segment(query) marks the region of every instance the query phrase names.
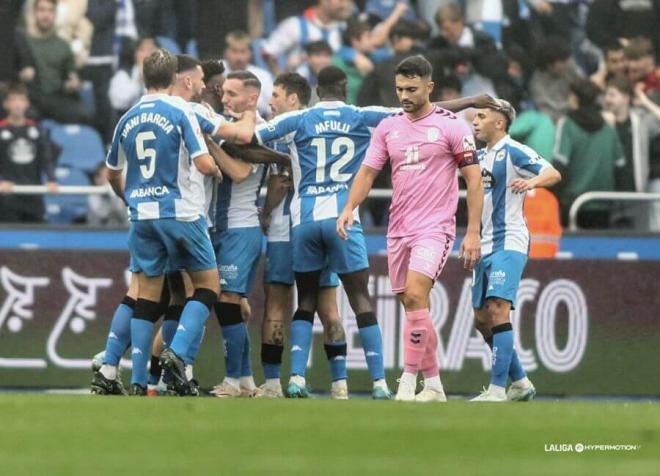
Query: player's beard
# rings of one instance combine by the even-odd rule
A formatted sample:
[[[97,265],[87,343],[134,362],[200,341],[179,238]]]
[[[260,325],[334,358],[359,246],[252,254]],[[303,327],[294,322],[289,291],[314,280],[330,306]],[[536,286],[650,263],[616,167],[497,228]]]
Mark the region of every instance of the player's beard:
[[[418,103],[410,101],[406,101],[401,103],[401,105],[403,109],[406,113],[410,113],[413,114],[420,110],[423,107],[424,103]]]

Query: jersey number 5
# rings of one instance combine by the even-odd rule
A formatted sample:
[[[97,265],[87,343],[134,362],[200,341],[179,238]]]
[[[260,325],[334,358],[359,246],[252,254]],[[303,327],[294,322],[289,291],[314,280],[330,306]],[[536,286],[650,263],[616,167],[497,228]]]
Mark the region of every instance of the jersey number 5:
[[[138,159],[140,162],[148,160],[148,163],[144,164],[140,164],[140,172],[145,179],[150,179],[155,174],[156,156],[156,150],[149,147],[145,148],[145,141],[149,141],[157,139],[153,131],[149,131],[137,133],[136,140],[136,151]]]
[[[330,150],[332,156],[336,156],[343,152],[342,156],[330,166],[330,179],[334,182],[346,182],[353,176],[348,173],[341,173],[341,169],[353,159],[355,151],[354,141],[347,137],[337,137],[332,142]],[[316,138],[311,141],[311,145],[317,149],[317,156],[316,183],[325,183],[325,169],[327,160],[326,139],[322,138]]]

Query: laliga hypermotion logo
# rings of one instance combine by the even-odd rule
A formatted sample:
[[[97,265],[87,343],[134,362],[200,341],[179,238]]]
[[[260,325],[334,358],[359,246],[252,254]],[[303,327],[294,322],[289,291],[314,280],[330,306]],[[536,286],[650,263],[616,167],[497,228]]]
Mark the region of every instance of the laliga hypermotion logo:
[[[47,351],[49,359],[58,366],[66,368],[89,368],[89,359],[68,359],[60,356],[57,350],[57,344],[67,326],[76,334],[84,332],[88,322],[96,319],[96,312],[94,308],[97,302],[98,289],[111,287],[112,279],[106,278],[87,278],[77,274],[66,266],[62,271],[62,280],[69,294],[69,298],[60,315],[48,339],[47,346]]]
[[[46,277],[26,277],[13,273],[8,267],[2,266],[0,270],[0,282],[7,295],[0,309],[0,331],[5,327],[12,333],[18,333],[23,330],[25,322],[34,319],[34,311],[30,308],[34,305],[35,297],[35,288],[48,286],[50,280]],[[37,358],[10,358],[0,357],[0,367],[21,368],[47,368],[47,363],[45,359]]]

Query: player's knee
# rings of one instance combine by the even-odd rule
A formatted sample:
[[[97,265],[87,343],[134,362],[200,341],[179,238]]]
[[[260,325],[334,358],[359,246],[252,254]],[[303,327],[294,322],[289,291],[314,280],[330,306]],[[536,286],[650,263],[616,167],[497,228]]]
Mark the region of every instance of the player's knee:
[[[406,310],[415,310],[428,308],[428,297],[425,293],[420,290],[412,288],[414,289],[406,289],[402,296],[402,301],[404,306]]]
[[[205,305],[210,311],[218,299],[218,294],[211,289],[205,288],[196,288],[193,294],[192,300],[198,301]]]
[[[511,304],[507,301],[502,299],[496,298],[489,298],[486,302],[486,308],[487,312],[490,322],[491,327],[497,323],[503,320],[508,320]]]
[[[160,302],[158,302],[140,298],[138,298],[136,304],[133,317],[137,319],[148,321],[153,323],[157,322],[160,317],[163,313],[163,310]]]

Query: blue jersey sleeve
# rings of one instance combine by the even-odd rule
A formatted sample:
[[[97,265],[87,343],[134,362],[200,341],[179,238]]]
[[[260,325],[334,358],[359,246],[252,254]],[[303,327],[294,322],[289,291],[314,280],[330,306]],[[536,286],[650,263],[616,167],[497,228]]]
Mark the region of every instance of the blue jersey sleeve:
[[[532,149],[526,146],[522,145],[519,147],[510,147],[509,154],[511,161],[518,174],[525,178],[530,178],[538,175],[546,168],[551,166],[548,162]]]
[[[285,138],[288,135],[298,130],[303,111],[294,111],[283,114],[266,123],[257,126],[255,130],[255,134],[260,144],[264,144]]]
[[[192,160],[201,155],[208,154],[208,150],[201,132],[201,129],[195,113],[190,109],[182,111],[180,123],[182,136],[184,144],[189,153],[190,159]]]
[[[194,104],[193,108],[202,132],[209,135],[215,135],[222,123],[226,121],[224,117],[218,114],[201,104]]]
[[[114,132],[112,141],[110,149],[106,158],[106,164],[109,169],[116,170],[120,170],[124,168],[126,162],[123,147],[120,142],[120,128],[124,121],[120,121],[117,125]]]
[[[402,109],[394,108],[390,108],[378,106],[370,106],[366,107],[359,108],[365,125],[368,127],[375,128],[382,120],[396,112],[398,112]]]

